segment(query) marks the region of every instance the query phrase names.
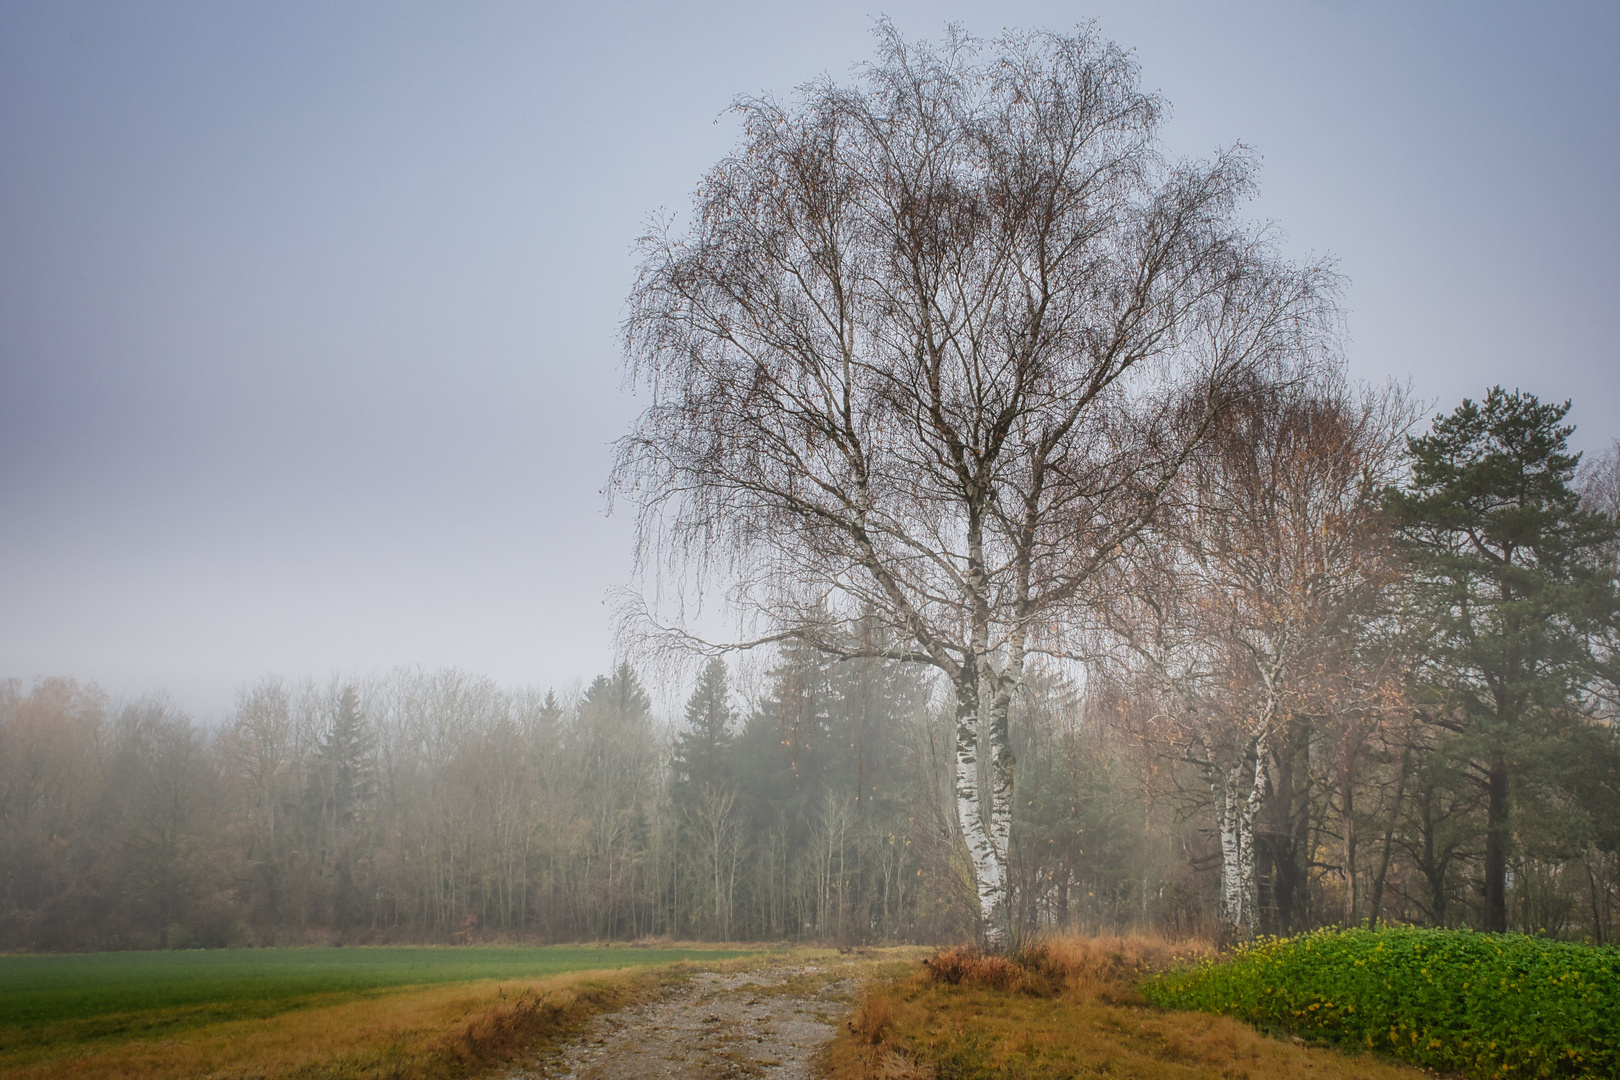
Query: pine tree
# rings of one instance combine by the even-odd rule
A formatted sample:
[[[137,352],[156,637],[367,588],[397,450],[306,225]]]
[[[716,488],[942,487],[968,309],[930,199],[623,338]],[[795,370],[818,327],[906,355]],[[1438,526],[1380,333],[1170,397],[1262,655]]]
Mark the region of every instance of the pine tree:
[[[1614,624],[1619,606],[1612,569],[1602,558],[1615,538],[1615,520],[1584,509],[1572,483],[1579,459],[1566,445],[1573,428],[1562,423],[1570,405],[1544,404],[1531,394],[1494,387],[1479,404],[1466,399],[1452,414],[1436,419],[1430,434],[1410,439],[1412,481],[1389,500],[1401,523],[1414,579],[1413,600],[1425,633],[1420,693],[1434,708],[1435,721],[1455,736],[1485,797],[1484,926],[1489,932],[1506,930],[1507,864],[1514,802],[1527,807],[1553,786],[1589,727],[1581,713],[1597,668],[1592,646],[1595,631]]]
[[[354,874],[355,842],[375,788],[370,759],[372,743],[355,687],[345,686],[331,714],[331,724],[317,750],[309,797],[316,811],[318,863],[320,875],[326,879],[334,924],[339,927],[359,921],[362,916]]]
[[[730,769],[729,754],[733,739],[728,673],[724,661],[716,656],[706,665],[685,709],[685,726],[677,735],[672,757],[672,780],[681,797],[704,788],[719,788],[726,785]]]
[[[611,939],[624,931],[635,937],[645,929],[637,891],[642,884],[637,856],[646,846],[650,825],[647,812],[657,762],[653,750],[651,701],[634,669],[623,661],[610,676],[597,676],[587,689],[580,704],[574,751],[581,770],[582,811],[590,831],[590,878],[593,905],[590,917],[593,933]]]
[[[368,760],[371,743],[354,686],[347,686],[342,691],[325,739],[318,751],[318,757],[323,804],[330,827],[338,831],[352,823],[372,792],[372,778]]]

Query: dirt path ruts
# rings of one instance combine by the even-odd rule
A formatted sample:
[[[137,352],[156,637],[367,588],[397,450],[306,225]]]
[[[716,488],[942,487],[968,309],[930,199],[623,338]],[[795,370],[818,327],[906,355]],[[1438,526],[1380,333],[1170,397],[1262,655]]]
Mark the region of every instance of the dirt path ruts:
[[[652,1002],[595,1018],[585,1033],[553,1049],[542,1058],[510,1074],[514,1080],[809,1080],[814,1054],[827,1043],[851,1008],[859,980],[835,966],[810,964],[728,974],[701,973]]]

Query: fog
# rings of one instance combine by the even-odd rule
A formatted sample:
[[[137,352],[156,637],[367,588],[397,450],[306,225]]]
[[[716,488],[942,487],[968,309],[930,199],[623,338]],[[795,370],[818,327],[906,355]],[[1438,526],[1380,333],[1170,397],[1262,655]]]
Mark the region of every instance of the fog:
[[[637,938],[1011,944],[1054,928],[1232,939],[1383,921],[1613,942],[1620,922],[1620,371],[1615,361],[1615,13],[1327,7],[1103,7],[1098,28],[933,51],[949,9],[892,12],[618,9],[564,17],[535,7],[108,7],[5,8],[0,24],[0,464],[8,514],[0,545],[0,948],[26,950]],[[1070,18],[1056,6],[964,10],[979,31]],[[731,614],[758,649],[718,644]]]
[[[275,5],[88,4],[7,6],[0,14],[0,483],[7,523],[0,537],[0,674],[24,680],[68,674],[129,698],[160,689],[203,723],[224,721],[239,687],[261,676],[453,665],[514,685],[567,686],[613,665],[607,591],[632,579],[630,521],[603,511],[610,447],[642,404],[622,387],[617,329],[634,275],[633,243],[654,211],[682,211],[698,177],[737,136],[722,110],[737,93],[789,94],[797,83],[870,56],[873,9],[847,4],[800,6]],[[1087,10],[1175,106],[1163,133],[1173,153],[1201,153],[1241,139],[1265,156],[1255,217],[1278,220],[1294,253],[1333,253],[1348,280],[1346,353],[1354,376],[1406,381],[1442,409],[1496,381],[1574,403],[1578,447],[1606,446],[1620,411],[1615,261],[1620,19],[1610,5],[1509,6],[1097,4]],[[936,35],[951,18],[987,35],[1004,26],[1066,27],[1083,12],[1065,4],[895,5],[885,9],[909,36]]]

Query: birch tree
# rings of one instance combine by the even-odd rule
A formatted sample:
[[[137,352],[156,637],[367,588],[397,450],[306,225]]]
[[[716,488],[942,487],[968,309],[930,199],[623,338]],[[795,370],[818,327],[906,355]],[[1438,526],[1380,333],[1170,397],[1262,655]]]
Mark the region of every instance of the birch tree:
[[[630,376],[651,398],[619,448],[612,490],[638,508],[642,568],[662,567],[697,591],[720,588],[746,629],[731,646],[797,640],[839,657],[878,655],[938,668],[954,693],[956,811],[973,863],[983,933],[994,943],[1004,939],[1006,861],[1014,781],[1008,710],[1032,658],[1065,652],[1065,618],[1098,602],[1100,573],[1134,545],[1208,421],[1261,371],[1297,363],[1329,341],[1331,275],[1323,268],[1284,265],[1265,234],[1239,222],[1238,208],[1254,187],[1255,161],[1241,146],[1202,161],[1166,162],[1155,138],[1165,104],[1143,90],[1128,54],[1090,34],[1011,33],[985,43],[953,29],[941,46],[905,41],[887,22],[878,28],[878,55],[845,84],[824,78],[803,86],[794,100],[739,99],[740,144],[701,180],[688,225],[656,221],[647,236],[623,334]],[[689,641],[681,621],[637,600],[630,617]],[[886,631],[864,643],[838,631],[859,615]]]
[[[1152,558],[1137,563],[1140,604],[1118,628],[1163,698],[1161,732],[1201,774],[1213,803],[1221,854],[1221,913],[1236,931],[1252,934],[1258,927],[1257,820],[1272,789],[1275,756],[1291,725],[1303,716],[1356,715],[1358,725],[1384,707],[1388,684],[1371,648],[1399,574],[1380,503],[1399,466],[1401,441],[1414,418],[1402,395],[1393,392],[1356,399],[1331,383],[1261,389],[1222,415],[1205,444],[1178,477]]]

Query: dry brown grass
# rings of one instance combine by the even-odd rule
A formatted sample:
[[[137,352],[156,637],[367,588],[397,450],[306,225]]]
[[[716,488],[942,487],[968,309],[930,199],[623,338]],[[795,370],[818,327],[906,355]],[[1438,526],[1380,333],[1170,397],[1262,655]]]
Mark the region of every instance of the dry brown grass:
[[[19,1080],[142,1080],[178,1077],[206,1077],[232,1080],[283,1077],[317,1080],[363,1077],[395,1080],[476,1075],[515,1057],[537,1044],[576,1029],[593,1013],[616,1009],[653,992],[675,975],[668,971],[640,969],[561,975],[529,982],[509,981],[409,990],[373,998],[289,1012],[267,1018],[223,1022],[160,1038],[129,1040],[99,1047],[65,1046],[4,1063],[4,1075]]]
[[[1089,999],[1099,994],[1133,994],[1136,981],[1145,974],[1214,955],[1214,948],[1202,941],[1172,941],[1147,935],[1098,937],[1051,937],[1032,942],[1013,956],[988,955],[970,946],[942,949],[922,962],[931,979],[953,985],[978,986],[1045,997],[1064,996],[1074,1000]]]
[[[829,1080],[1059,1080],[1100,1075],[1181,1080],[1234,1080],[1308,1076],[1336,1080],[1411,1080],[1428,1074],[1380,1060],[1270,1039],[1229,1018],[1155,1010],[1142,1003],[1134,988],[1141,975],[1214,952],[1208,945],[1141,937],[1089,938],[1067,937],[1038,942],[1014,958],[984,956],[971,949],[942,950],[926,960],[920,973],[872,984],[862,996],[848,1024],[828,1052],[826,1064]]]

